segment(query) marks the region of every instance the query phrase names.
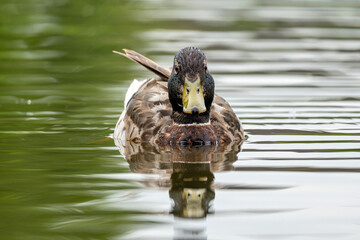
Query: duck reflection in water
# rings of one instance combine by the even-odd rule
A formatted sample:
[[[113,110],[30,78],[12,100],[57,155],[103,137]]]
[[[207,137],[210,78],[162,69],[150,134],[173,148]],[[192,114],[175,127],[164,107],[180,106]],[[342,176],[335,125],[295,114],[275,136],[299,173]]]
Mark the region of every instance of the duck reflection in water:
[[[215,197],[214,184],[214,172],[227,171],[233,169],[232,165],[237,159],[237,153],[241,151],[241,147],[242,143],[232,144],[221,146],[212,145],[208,146],[160,146],[148,144],[139,144],[133,143],[123,146],[120,141],[114,140],[119,149],[121,154],[124,155],[132,172],[139,173],[151,173],[160,175],[160,179],[157,183],[150,182],[144,183],[151,187],[164,187],[169,188],[169,196],[173,201],[172,212],[174,216],[182,218],[204,218],[209,212],[211,204]]]
[[[214,174],[210,170],[210,163],[173,163],[173,171],[171,175],[171,188],[169,192],[169,197],[173,200],[174,204],[172,208],[172,212],[175,216],[185,218],[202,218],[206,216],[209,211],[211,202],[215,197],[215,193],[213,187]]]
[[[148,173],[157,174],[161,179],[155,182],[147,181],[143,183],[150,188],[169,188],[169,196],[172,201],[171,212],[175,216],[174,231],[174,239],[206,239],[206,223],[205,219],[208,214],[213,212],[213,208],[212,203],[215,198],[214,177],[214,172],[228,171],[233,169],[233,164],[237,159],[237,155],[241,150],[242,142],[240,143],[225,145],[195,146],[160,146],[148,144],[141,144],[133,143],[125,145],[115,139],[115,143],[127,161],[132,172],[137,173]]]

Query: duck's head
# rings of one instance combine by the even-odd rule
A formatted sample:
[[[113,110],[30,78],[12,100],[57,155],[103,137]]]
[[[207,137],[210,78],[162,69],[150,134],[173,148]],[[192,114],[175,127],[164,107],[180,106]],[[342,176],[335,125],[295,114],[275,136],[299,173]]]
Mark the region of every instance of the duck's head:
[[[214,96],[214,81],[208,70],[206,58],[205,54],[199,49],[195,47],[187,47],[182,49],[176,54],[171,74],[168,81],[169,98],[173,109],[173,115],[175,122],[184,124],[197,123],[205,123],[209,121],[209,115],[211,106]]]

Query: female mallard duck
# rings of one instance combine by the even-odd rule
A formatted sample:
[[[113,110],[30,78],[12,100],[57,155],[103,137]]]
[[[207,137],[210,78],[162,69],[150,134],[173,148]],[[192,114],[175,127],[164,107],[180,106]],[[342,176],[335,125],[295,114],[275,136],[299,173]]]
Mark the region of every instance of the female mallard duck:
[[[186,47],[178,52],[175,57],[172,69],[162,67],[138,53],[134,51],[124,49],[125,53],[115,52],[128,58],[142,65],[160,77],[146,80],[142,82],[134,81],[127,92],[124,104],[125,108],[116,125],[113,137],[125,145],[127,141],[140,142],[162,145],[195,145],[228,144],[232,142],[239,142],[244,139],[244,133],[239,120],[227,102],[221,97],[214,93],[214,81],[207,67],[206,57],[200,49],[193,47]]]

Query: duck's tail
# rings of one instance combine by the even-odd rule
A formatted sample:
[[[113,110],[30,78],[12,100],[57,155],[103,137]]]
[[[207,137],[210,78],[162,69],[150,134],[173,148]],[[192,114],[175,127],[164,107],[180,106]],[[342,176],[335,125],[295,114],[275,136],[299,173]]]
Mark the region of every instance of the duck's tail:
[[[124,49],[123,49],[125,53],[123,53],[116,51],[112,51],[115,53],[124,56],[129,59],[137,63],[138,63],[162,78],[163,80],[167,81],[169,78],[171,73],[170,69],[163,67],[159,65],[153,61],[138,53],[132,50]]]

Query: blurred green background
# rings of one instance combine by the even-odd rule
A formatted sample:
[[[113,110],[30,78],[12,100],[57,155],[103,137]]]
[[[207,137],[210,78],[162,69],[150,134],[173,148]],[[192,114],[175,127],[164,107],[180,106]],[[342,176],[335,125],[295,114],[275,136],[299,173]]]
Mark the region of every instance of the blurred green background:
[[[112,53],[112,50],[124,47],[133,48],[147,44],[144,40],[134,37],[135,33],[142,29],[146,28],[146,24],[140,24],[132,19],[133,12],[137,7],[137,3],[132,1],[114,0],[97,1],[31,0],[5,0],[0,2],[0,196],[0,239],[48,239],[63,238],[70,231],[72,238],[82,237],[89,239],[99,238],[125,232],[132,221],[126,218],[126,212],[104,212],[100,214],[93,212],[85,218],[88,223],[83,225],[80,221],[85,212],[66,205],[70,203],[79,203],[95,199],[94,194],[86,190],[124,188],[129,183],[118,181],[112,186],[102,186],[102,181],[89,180],[79,185],[71,186],[71,182],[79,182],[77,174],[85,174],[103,173],[105,168],[111,172],[128,171],[126,167],[113,169],[112,164],[116,159],[107,159],[102,151],[91,146],[90,142],[103,139],[111,133],[117,117],[121,112],[124,82],[135,74],[127,70],[130,63]],[[71,230],[58,233],[57,228],[52,220],[60,216],[67,219],[64,224],[74,218],[80,218]],[[112,107],[117,111],[109,113]],[[107,90],[116,87],[117,91]],[[113,146],[111,141],[106,145]],[[58,205],[47,208],[52,204]]]

